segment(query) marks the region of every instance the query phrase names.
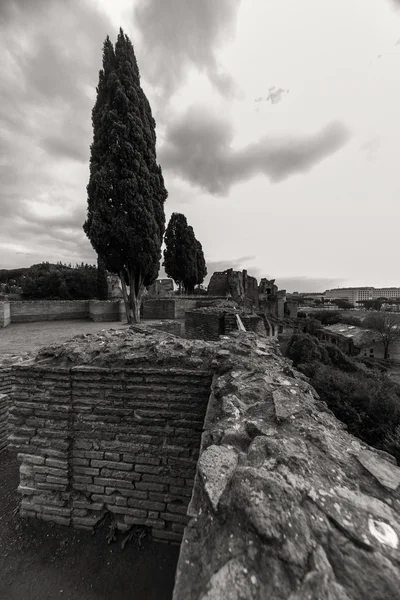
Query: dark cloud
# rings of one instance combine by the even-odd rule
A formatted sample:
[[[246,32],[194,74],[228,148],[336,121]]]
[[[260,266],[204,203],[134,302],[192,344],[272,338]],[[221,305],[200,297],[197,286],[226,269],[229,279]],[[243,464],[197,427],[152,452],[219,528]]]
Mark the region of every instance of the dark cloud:
[[[188,69],[192,66],[205,73],[220,92],[228,95],[234,93],[235,85],[230,76],[220,70],[216,57],[216,50],[234,31],[237,13],[241,0],[140,0],[134,12],[134,17],[142,36],[142,44],[140,62],[146,66],[146,77],[156,86],[161,88],[167,97],[177,89]]]
[[[348,130],[340,123],[332,123],[316,133],[308,135],[276,138],[264,137],[240,149],[233,149],[232,145],[234,134],[231,122],[199,107],[190,107],[188,111],[168,125],[165,137],[166,141],[159,153],[160,161],[163,167],[170,170],[176,175],[216,195],[226,195],[233,184],[249,179],[256,174],[264,174],[273,182],[278,182],[296,173],[306,172],[319,162],[341,148],[349,138]]]
[[[0,47],[2,58],[0,65],[1,88],[0,93],[0,216],[1,228],[0,253],[2,263],[14,264],[31,255],[36,260],[80,260],[95,256],[82,230],[86,209],[87,164],[91,139],[91,114],[102,54],[102,45],[107,33],[112,34],[108,19],[89,2],[76,3],[68,0],[0,0]],[[19,259],[10,259],[18,253]]]

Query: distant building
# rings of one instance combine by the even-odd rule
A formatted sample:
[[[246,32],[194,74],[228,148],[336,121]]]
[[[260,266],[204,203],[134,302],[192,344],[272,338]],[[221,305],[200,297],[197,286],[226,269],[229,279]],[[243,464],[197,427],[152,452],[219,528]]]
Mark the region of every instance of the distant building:
[[[357,302],[368,300],[375,300],[382,297],[390,299],[396,298],[400,298],[400,287],[381,288],[367,287],[351,287],[347,288],[341,288],[326,290],[324,295],[326,299],[340,299],[345,300],[357,307]]]
[[[323,327],[316,332],[316,336],[322,341],[338,346],[344,352],[349,355],[363,357],[384,359],[384,347],[377,333],[371,330],[351,325],[340,323]],[[389,350],[389,358],[400,359],[400,346],[399,342],[394,342]]]

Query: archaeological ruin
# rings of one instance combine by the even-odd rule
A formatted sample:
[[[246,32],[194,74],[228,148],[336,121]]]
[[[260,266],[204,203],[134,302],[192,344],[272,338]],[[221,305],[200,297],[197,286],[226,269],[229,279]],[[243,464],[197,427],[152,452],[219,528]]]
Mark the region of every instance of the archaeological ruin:
[[[347,433],[307,381],[281,354],[276,339],[235,329],[215,340],[186,339],[143,325],[78,336],[66,344],[43,349],[33,357],[7,368],[6,380],[2,406],[8,406],[10,428],[9,449],[17,453],[20,464],[20,516],[93,530],[107,515],[121,532],[136,526],[146,527],[157,542],[181,544],[173,599],[178,600],[262,599],[287,600],[388,600],[400,598],[400,469],[392,456],[370,447]]]

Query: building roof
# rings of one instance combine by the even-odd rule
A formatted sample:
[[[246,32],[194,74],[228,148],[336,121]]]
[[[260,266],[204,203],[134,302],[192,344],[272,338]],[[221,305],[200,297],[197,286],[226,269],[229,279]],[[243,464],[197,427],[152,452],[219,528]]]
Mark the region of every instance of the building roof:
[[[327,326],[321,328],[327,331],[347,338],[352,340],[355,346],[361,347],[364,346],[369,345],[372,343],[380,341],[378,335],[373,331],[369,329],[366,329],[351,325],[340,323],[335,324]]]

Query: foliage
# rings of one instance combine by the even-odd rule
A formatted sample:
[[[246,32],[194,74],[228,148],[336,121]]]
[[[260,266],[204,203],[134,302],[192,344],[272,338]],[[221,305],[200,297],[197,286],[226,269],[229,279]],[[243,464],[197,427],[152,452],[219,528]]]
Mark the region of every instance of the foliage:
[[[173,213],[167,227],[165,235],[165,241],[164,260],[163,265],[168,276],[172,278],[179,287],[179,293],[182,293],[182,288],[188,293],[194,293],[194,287],[201,284],[207,274],[207,268],[201,243],[196,238],[192,227],[188,225],[186,217],[180,213]]]
[[[313,319],[319,320],[324,326],[328,325],[332,325],[341,322],[341,315],[339,311],[329,310],[323,310],[319,311],[313,311],[312,315]]]
[[[73,267],[61,264],[42,263],[34,265],[28,269],[20,281],[24,298],[29,299],[91,299],[96,297],[96,282],[97,270],[94,266],[85,264],[77,265]]]
[[[320,342],[314,337],[307,335],[294,335],[288,345],[287,354],[298,369],[310,377],[310,381],[322,399],[340,420],[347,425],[349,432],[371,445],[393,453],[400,461],[400,387],[378,370],[370,369],[363,363],[346,355],[336,346]]]
[[[87,219],[83,227],[97,254],[103,259],[107,270],[120,275],[128,322],[140,321],[140,305],[145,289],[154,282],[158,274],[165,223],[164,205],[167,195],[161,169],[157,162],[155,124],[149,103],[140,84],[140,76],[132,44],[121,28],[114,48],[107,35],[103,48],[103,67],[99,74],[96,101],[92,112],[93,140],[91,148]]]
[[[96,280],[97,286],[97,298],[100,300],[108,300],[108,289],[107,272],[104,261],[98,256],[97,263],[97,276]]]
[[[367,300],[357,301],[357,304],[359,304],[363,306],[366,310],[380,311],[383,303],[384,301],[381,299],[376,299],[374,300]]]
[[[388,313],[372,314],[368,316],[363,323],[365,327],[376,332],[384,348],[384,358],[387,359],[389,355],[389,351],[394,342],[400,340],[400,327],[396,319]]]

